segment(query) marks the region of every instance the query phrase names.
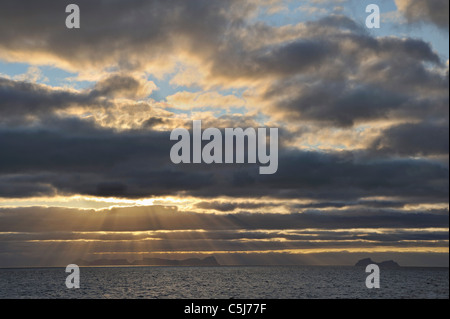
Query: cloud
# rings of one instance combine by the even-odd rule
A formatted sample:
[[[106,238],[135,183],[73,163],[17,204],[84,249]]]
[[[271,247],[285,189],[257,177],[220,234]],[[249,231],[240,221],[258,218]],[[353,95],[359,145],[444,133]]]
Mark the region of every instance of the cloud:
[[[113,97],[132,98],[139,99],[148,97],[156,87],[154,83],[143,78],[137,78],[129,75],[125,75],[115,74],[97,82],[91,94],[106,97]]]
[[[28,72],[19,76],[1,75],[0,87],[0,197],[12,202],[19,198],[82,195],[136,199],[170,196],[193,199],[191,205],[178,210],[170,207],[131,207],[101,211],[36,207],[0,209],[0,263],[9,258],[13,252],[30,257],[59,247],[75,255],[151,251],[156,253],[230,251],[288,255],[290,250],[347,250],[394,249],[448,252],[448,233],[440,229],[448,224],[448,167],[448,66],[427,40],[396,36],[375,36],[357,21],[343,15],[332,14],[317,20],[279,26],[260,19],[265,7],[276,11],[280,1],[196,0],[111,1],[107,2],[80,0],[82,27],[78,30],[67,30],[64,24],[66,2],[21,0],[0,2],[0,59],[9,62],[24,62],[30,65]],[[279,171],[273,176],[259,176],[257,165],[175,165],[170,162],[170,131],[176,127],[190,128],[193,119],[201,119],[204,127],[278,127],[280,132]],[[411,23],[434,23],[442,29],[448,29],[448,14],[440,14],[439,2],[397,1],[400,10]],[[46,86],[38,65],[51,65],[76,73],[75,80],[90,80],[91,86],[78,89]],[[235,106],[243,111],[230,115]],[[316,0],[322,6],[328,1]]]
[[[91,123],[73,119],[62,121],[60,129],[47,130],[41,127],[21,130],[2,131],[1,147],[9,151],[2,159],[0,184],[2,197],[7,193],[11,193],[14,188],[7,184],[14,180],[20,185],[52,185],[63,193],[89,193],[101,196],[130,196],[134,197],[152,193],[166,193],[187,188],[196,189],[195,183],[199,186],[209,184],[209,175],[201,172],[178,171],[169,165],[170,141],[168,132],[144,131],[131,131],[123,133],[108,129],[101,129]],[[34,193],[19,193],[15,196],[30,196]],[[20,190],[29,189],[33,187],[25,188],[21,187]],[[21,174],[20,178],[12,174]]]
[[[344,32],[340,29],[325,39],[319,38],[321,42],[329,44],[323,45],[326,59],[313,67],[312,71],[305,74],[296,71],[294,63],[292,69],[293,73],[287,73],[277,78],[268,86],[252,97],[267,107],[270,114],[286,121],[301,123],[310,122],[338,127],[349,127],[363,123],[368,123],[378,120],[418,119],[443,117],[448,119],[448,73],[437,55],[428,44],[421,40],[393,38],[374,38],[357,29],[353,33]],[[436,65],[435,69],[426,67],[429,63]],[[334,23],[343,23],[333,19]],[[325,28],[324,24],[319,28]]]
[[[81,91],[77,91],[70,89],[55,88],[41,84],[18,80],[12,80],[4,78],[0,78],[0,113],[4,119],[10,117],[20,117],[25,118],[32,115],[41,116],[45,117],[50,114],[72,107],[83,107],[92,109],[98,107],[112,106],[114,97],[142,98],[148,96],[155,87],[153,82],[135,78],[131,76],[113,75],[96,83],[94,88]]]
[[[422,211],[414,210],[409,212],[392,210],[376,209],[363,211],[355,209],[341,211],[337,210],[328,212],[310,211],[302,213],[276,214],[245,213],[225,214],[196,213],[180,211],[175,208],[154,205],[146,207],[116,208],[99,211],[56,208],[33,207],[29,208],[0,208],[0,217],[2,221],[0,228],[1,236],[6,239],[17,240],[28,240],[32,237],[49,240],[64,239],[70,240],[83,238],[88,239],[113,240],[174,239],[180,240],[189,239],[268,239],[284,238],[290,240],[313,239],[308,236],[323,235],[322,240],[357,239],[391,241],[421,239],[427,240],[448,239],[448,232],[443,231],[448,225],[447,210]]]
[[[252,106],[270,115],[290,122],[311,121],[337,126],[351,126],[360,122],[414,115],[420,118],[425,112],[434,117],[446,112],[448,77],[439,72],[447,68],[427,42],[417,39],[389,37],[374,38],[363,26],[343,15],[331,15],[318,20],[301,23],[294,26],[273,27],[263,22],[252,22],[250,18],[256,9],[254,2],[244,5],[240,2],[229,0],[218,3],[198,0],[187,5],[182,1],[173,1],[169,7],[162,1],[155,1],[139,2],[124,6],[120,1],[109,4],[106,11],[101,2],[86,1],[78,4],[83,8],[83,28],[74,32],[58,28],[57,12],[60,8],[52,2],[45,2],[38,8],[31,2],[30,7],[50,17],[43,22],[32,17],[25,23],[9,20],[18,6],[9,3],[1,12],[10,12],[2,21],[10,26],[1,29],[3,51],[8,58],[33,56],[34,61],[39,61],[38,55],[50,63],[80,71],[87,69],[120,70],[124,75],[112,77],[97,84],[99,94],[110,95],[109,86],[122,85],[122,90],[115,90],[114,96],[143,97],[153,89],[149,83],[137,87],[139,79],[126,77],[126,72],[137,70],[162,75],[175,71],[177,62],[181,64],[183,72],[172,77],[172,82],[207,87],[250,87],[247,93],[252,99]],[[211,97],[220,105],[242,104],[232,96],[213,97],[204,92],[195,97],[186,95],[193,94],[179,92],[169,98],[177,102],[182,100],[195,107],[211,104]],[[440,109],[435,112],[428,112],[429,104],[438,104]],[[15,30],[16,38],[7,30]],[[436,92],[435,96],[430,97],[430,92]],[[194,74],[185,70],[195,70]],[[98,16],[104,17],[98,22]],[[411,103],[414,109],[410,112]]]
[[[409,196],[444,200],[448,194],[448,168],[438,163],[427,160],[393,159],[385,158],[375,159],[353,152],[326,153],[281,149],[278,174],[268,177],[259,175],[257,165],[243,165],[238,168],[232,165],[174,165],[169,160],[171,144],[169,138],[170,132],[146,130],[132,130],[118,131],[98,127],[92,123],[75,119],[65,120],[56,119],[49,130],[46,126],[24,129],[1,129],[0,148],[9,150],[0,160],[0,196],[19,197],[34,195],[47,188],[51,195],[56,191],[62,193],[102,196],[143,197],[181,193],[205,197],[226,195],[236,197],[268,196],[290,198],[325,198],[355,199],[368,196]]]
[[[401,201],[377,200],[359,200],[357,201],[343,200],[341,201],[327,201],[311,202],[302,204],[286,202],[282,203],[285,205],[291,210],[330,208],[341,208],[355,206],[373,207],[384,208],[382,207],[401,208],[407,204]],[[218,212],[236,212],[237,210],[242,211],[257,211],[269,207],[276,207],[281,208],[282,204],[276,201],[263,201],[203,201],[196,204],[196,207],[210,211],[214,210]]]
[[[396,0],[396,4],[399,10],[406,18],[409,23],[418,23],[416,22],[432,23],[439,27],[448,31],[449,25],[449,2],[445,0],[429,0],[425,1],[415,0]]]
[[[128,258],[140,259],[138,252],[159,253],[168,255],[206,253],[223,254],[226,250],[230,253],[269,253],[276,251],[299,256],[320,251],[324,252],[380,249],[380,246],[387,251],[398,252],[419,247],[437,252],[444,251],[448,245],[448,232],[444,230],[448,225],[448,210],[399,212],[394,210],[375,210],[371,212],[356,210],[351,211],[314,212],[282,214],[252,214],[242,213],[221,215],[192,213],[161,206],[118,208],[103,211],[34,207],[30,208],[0,209],[0,266],[11,265],[12,260],[16,263],[43,263],[53,265],[57,262],[69,263],[78,258],[96,259],[103,255],[124,255]],[[41,259],[49,251],[54,251],[57,246],[59,253],[49,255],[45,261]],[[14,258],[2,258],[13,254]]]
[[[225,32],[229,22],[235,19],[237,23],[255,6],[250,3],[244,5],[241,1],[229,0],[214,2],[203,0],[195,0],[188,3],[181,0],[165,1],[159,0],[130,2],[120,1],[108,2],[81,0],[77,2],[82,14],[82,24],[80,29],[74,30],[65,28],[65,7],[71,2],[65,1],[56,3],[50,0],[43,0],[38,5],[35,1],[21,0],[16,2],[2,3],[0,7],[0,56],[8,60],[25,61],[32,63],[53,64],[76,71],[88,68],[96,70],[113,67],[125,69],[150,68],[157,74],[157,70],[170,69],[173,65],[170,59],[180,53],[198,51],[208,54],[218,45],[219,35]],[[26,20],[14,18],[26,14]]]
[[[448,154],[449,146],[449,130],[448,123],[444,124],[428,123],[423,122],[416,124],[404,124],[392,127],[383,132],[381,136],[374,141],[372,147],[378,151],[390,154],[397,154],[403,156],[418,156],[441,155]]]
[[[48,78],[43,75],[41,70],[38,67],[34,66],[30,66],[27,71],[26,73],[17,75],[13,77],[14,80],[30,82],[38,82],[36,81],[48,82],[49,80]]]
[[[235,1],[214,2],[198,0],[188,5],[183,1],[174,0],[169,8],[166,2],[156,0],[125,5],[120,1],[111,3],[100,21],[94,19],[104,8],[101,2],[81,2],[84,29],[59,31],[55,16],[60,7],[45,0],[39,8],[31,1],[29,9],[44,10],[49,19],[41,22],[34,14],[26,22],[9,19],[20,7],[14,3],[4,4],[0,14],[9,13],[0,23],[11,23],[10,28],[0,28],[1,48],[12,58],[16,52],[40,54],[53,63],[64,62],[79,70],[100,67],[112,70],[89,88],[77,91],[0,78],[0,113],[4,122],[0,147],[9,151],[0,160],[0,196],[19,197],[35,195],[70,194],[128,197],[132,198],[181,193],[200,196],[311,198],[354,200],[369,196],[421,197],[425,200],[443,200],[448,189],[448,167],[427,158],[410,160],[409,155],[445,155],[446,139],[427,144],[425,136],[435,139],[448,131],[448,74],[438,55],[427,42],[417,39],[390,37],[374,37],[351,18],[335,15],[285,28],[272,27],[262,22],[252,23],[248,17],[255,8],[252,3],[238,9]],[[188,116],[204,120],[204,127],[258,127],[262,116],[271,116],[266,123],[279,126],[282,137],[279,172],[270,178],[258,176],[254,166],[172,165],[169,160],[171,143],[168,138],[171,128],[190,126],[190,119],[166,110],[184,104],[195,107],[219,107],[242,106],[244,102],[254,113],[216,117],[210,113],[197,112]],[[251,82],[242,99],[232,95],[220,95],[217,91],[177,92],[159,104],[147,97],[157,86],[146,78],[146,61],[156,61],[178,54],[200,64],[199,72],[213,84]],[[390,122],[389,126],[378,129],[381,135],[371,134],[360,146],[368,148],[349,151],[318,149],[313,152],[289,147],[303,138],[300,127],[312,125],[303,131],[320,136],[335,128],[351,129],[357,126],[369,126],[378,121]],[[420,143],[403,142],[412,130]],[[398,154],[407,157],[396,160]],[[274,41],[275,34],[283,35]],[[10,30],[16,30],[14,38]]]
[[[245,78],[257,78],[283,75],[287,76],[312,70],[313,67],[325,62],[326,58],[333,56],[335,49],[332,45],[326,42],[311,40],[301,40],[269,48],[264,48],[251,52],[243,52],[235,47],[231,47],[216,57],[212,72],[216,76],[234,79],[242,77]]]
[[[83,104],[88,105],[94,102],[94,98],[87,93],[81,93],[71,90],[54,89],[45,85],[19,81],[15,81],[3,78],[0,78],[0,113],[2,116],[2,120],[9,117],[17,116],[24,117],[33,115],[37,115],[45,113],[47,114],[58,109],[64,109],[75,104]]]
[[[173,105],[178,108],[188,110],[198,108],[205,108],[207,107],[218,108],[243,107],[245,106],[245,102],[243,99],[239,98],[234,95],[222,95],[217,92],[197,92],[195,93],[183,91],[180,91],[166,98],[167,102]]]
[[[41,84],[9,79],[0,77],[0,124],[16,127],[25,126],[47,121],[47,125],[57,125],[56,117],[66,118],[75,117],[95,121],[97,125],[119,129],[123,128],[140,127],[142,123],[150,118],[160,116],[167,116],[172,113],[163,110],[152,100],[148,98],[152,91],[157,89],[155,83],[135,75],[112,74],[97,82],[92,87],[81,90],[66,88],[53,87]],[[53,118],[52,122],[47,120]]]

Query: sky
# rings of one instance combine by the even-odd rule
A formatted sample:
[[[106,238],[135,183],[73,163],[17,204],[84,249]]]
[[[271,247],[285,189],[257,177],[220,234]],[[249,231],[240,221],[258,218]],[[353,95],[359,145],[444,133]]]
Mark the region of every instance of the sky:
[[[403,266],[449,266],[449,2],[445,0],[303,0],[186,0],[70,0],[5,0],[0,2],[0,267],[41,266],[64,266],[80,259],[127,259],[131,261],[149,257],[176,259],[214,257],[223,265],[264,264],[352,265],[366,256],[378,261],[393,259]],[[177,128],[191,129],[193,120],[201,120],[203,128],[279,128],[279,168],[274,175],[260,175],[258,164],[172,164],[170,132]],[[76,2],[81,12],[80,29],[66,29],[66,5]],[[365,25],[367,4],[378,4],[381,14],[380,29],[370,29]]]

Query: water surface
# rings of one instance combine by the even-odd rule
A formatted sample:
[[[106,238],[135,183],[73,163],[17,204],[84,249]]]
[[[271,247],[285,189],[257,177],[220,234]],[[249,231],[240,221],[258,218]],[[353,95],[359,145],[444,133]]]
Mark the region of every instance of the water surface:
[[[80,268],[80,289],[66,289],[65,282],[67,274],[63,268],[0,269],[0,298],[106,298],[197,299],[277,299],[358,298],[368,299],[376,298],[449,298],[449,283],[448,268],[415,268],[381,269],[381,289],[367,289],[365,285],[366,274],[363,268],[350,267],[286,266],[222,267],[90,267]]]

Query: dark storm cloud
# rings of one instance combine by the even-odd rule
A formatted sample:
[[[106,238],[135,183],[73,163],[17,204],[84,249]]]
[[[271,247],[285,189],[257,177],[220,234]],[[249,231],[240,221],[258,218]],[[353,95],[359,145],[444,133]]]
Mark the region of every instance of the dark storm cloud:
[[[448,96],[439,98],[423,98],[372,85],[348,83],[344,80],[340,82],[331,82],[325,81],[309,85],[297,83],[293,86],[298,86],[299,92],[288,96],[278,104],[278,109],[292,119],[301,120],[310,120],[316,122],[329,124],[338,127],[349,127],[366,121],[391,118],[404,119],[448,119]],[[266,93],[266,97],[270,99],[276,93],[276,87]],[[290,84],[281,83],[285,90],[289,90]]]
[[[133,98],[147,95],[151,91],[142,80],[128,75],[114,74],[95,84],[94,88],[77,91],[66,89],[54,89],[45,85],[20,81],[16,81],[0,77],[0,123],[13,119],[20,120],[26,119],[33,116],[38,119],[42,118],[44,119],[53,113],[73,107],[80,107],[90,111],[100,108],[108,108],[114,105],[113,97],[124,97]]]
[[[0,78],[0,116],[4,119],[10,117],[15,117],[19,116],[23,117],[31,115],[40,115],[50,113],[58,109],[62,110],[72,105],[83,104],[88,105],[96,101],[88,94],[72,92],[65,90],[54,90],[42,85]]]
[[[405,69],[419,65],[423,62],[428,62],[442,67],[443,64],[438,55],[431,47],[429,43],[419,39],[390,37],[376,38],[369,34],[365,28],[357,25],[354,21],[344,16],[330,16],[304,25],[304,31],[299,34],[298,39],[284,42],[264,45],[252,50],[246,48],[245,41],[236,36],[228,36],[225,40],[222,47],[211,57],[212,66],[211,73],[219,77],[225,77],[231,81],[241,78],[256,79],[260,78],[287,79],[294,75],[304,75],[303,80],[308,80],[308,76],[314,73],[326,79],[360,73],[371,58],[380,63],[398,65]],[[251,25],[245,26],[253,29],[256,35],[267,36],[264,28],[255,28]],[[239,29],[234,31],[239,35]]]
[[[19,59],[26,59],[32,53],[43,56],[42,61],[56,60],[60,65],[82,70],[86,67],[99,68],[118,68],[122,70],[134,70],[156,61],[166,61],[168,56],[186,53],[201,58],[204,65],[211,64],[212,73],[221,77],[237,78],[292,74],[309,70],[335,54],[336,46],[331,42],[312,39],[298,39],[290,43],[251,50],[245,48],[246,42],[240,35],[245,28],[252,25],[248,19],[256,8],[255,3],[233,0],[213,1],[203,0],[185,1],[181,0],[125,1],[112,1],[108,2],[80,0],[76,3],[81,7],[82,27],[76,30],[67,30],[63,22],[66,16],[65,8],[69,1],[56,2],[49,0],[44,0],[39,3],[29,0],[0,3],[0,47],[13,55],[20,55]],[[352,20],[341,18],[343,26],[351,27]],[[13,18],[25,14],[26,20]]]
[[[92,123],[75,119],[57,120],[59,128],[48,129],[43,127],[51,121],[43,122],[43,126],[35,128],[4,129],[0,131],[0,149],[7,150],[0,159],[0,196],[15,197],[31,196],[46,189],[52,194],[55,190],[70,194],[77,193],[104,196],[120,196],[127,197],[148,196],[162,193],[167,194],[188,189],[194,190],[211,184],[211,174],[196,170],[179,170],[169,161],[170,145],[169,132],[139,131],[116,132],[115,130],[98,128]],[[18,192],[13,192],[17,188]]]
[[[395,92],[390,92],[385,90],[367,86],[353,87],[343,82],[321,82],[311,86],[305,86],[298,97],[292,97],[278,105],[288,116],[294,116],[298,119],[303,118],[323,122],[327,122],[337,126],[352,126],[356,121],[379,118],[386,116],[389,111],[399,107],[407,102],[408,98]]]
[[[250,171],[242,171],[234,173],[231,187],[223,190],[224,194],[232,196],[242,196],[238,193],[245,189],[248,196],[258,196],[262,194],[283,197],[346,200],[369,196],[418,196],[424,199],[433,198],[442,200],[448,198],[448,168],[440,164],[425,160],[399,159],[395,160],[387,159],[376,160],[365,158],[359,154],[350,152],[330,153],[292,151],[280,153],[278,173],[272,176],[262,176]],[[208,192],[199,191],[200,194],[207,195]]]
[[[240,52],[238,47],[232,46],[217,55],[214,60],[213,74],[230,78],[237,78],[241,77],[256,78],[271,76],[287,76],[305,72],[325,61],[336,53],[336,48],[333,44],[321,41],[305,40],[298,41],[271,48],[265,48],[250,52]],[[238,48],[238,52],[234,51]]]
[[[84,194],[104,196],[134,197],[182,193],[210,197],[225,195],[237,197],[267,196],[301,198],[352,200],[367,196],[382,196],[419,197],[425,200],[443,200],[448,197],[448,168],[438,163],[426,160],[392,160],[388,158],[375,160],[357,153],[348,152],[332,153],[309,152],[281,149],[278,174],[270,176],[259,175],[257,165],[245,165],[238,167],[231,165],[175,165],[170,162],[169,154],[172,144],[169,139],[169,132],[131,130],[119,132],[111,129],[103,129],[82,120],[58,120],[60,128],[49,129],[45,127],[0,129],[0,149],[7,150],[0,158],[0,195],[7,197],[30,196],[46,190],[52,194],[56,191],[69,194]]]
[[[372,146],[377,151],[389,154],[397,154],[403,156],[417,156],[440,155],[444,155],[448,154],[449,148],[449,129],[448,122],[444,124],[429,123],[423,122],[424,123],[412,124],[405,124],[392,127],[387,130],[378,138],[374,142]]]
[[[239,1],[230,0],[216,1],[202,0],[186,1],[182,0],[118,1],[80,0],[76,2],[81,11],[81,28],[76,30],[68,30],[64,23],[66,16],[65,7],[72,2],[46,0],[37,2],[30,0],[21,0],[17,1],[3,1],[0,5],[0,48],[14,52],[34,53],[47,53],[69,65],[80,67],[86,66],[95,67],[119,66],[126,69],[135,69],[150,59],[157,59],[166,56],[168,51],[175,50],[180,40],[192,50],[212,50],[219,40],[218,35],[223,33],[232,18],[236,18],[235,24],[246,14],[250,6]]]
[[[396,0],[397,5],[400,11],[406,18],[409,23],[415,23],[419,22],[432,23],[443,29],[448,30],[449,26],[449,1],[445,0],[429,0],[425,1],[417,0]]]
[[[348,34],[339,29],[325,38],[318,37],[322,43],[328,43],[327,47],[335,47],[323,63],[315,65],[314,72],[303,74],[297,72],[295,76],[287,73],[277,79],[263,94],[263,100],[273,101],[272,111],[275,115],[284,114],[284,120],[295,122],[307,120],[334,126],[351,126],[357,123],[380,119],[399,119],[448,118],[448,72],[444,73],[445,67],[428,43],[421,40],[393,38],[375,38],[362,31]],[[437,72],[425,65],[433,64],[443,72]]]

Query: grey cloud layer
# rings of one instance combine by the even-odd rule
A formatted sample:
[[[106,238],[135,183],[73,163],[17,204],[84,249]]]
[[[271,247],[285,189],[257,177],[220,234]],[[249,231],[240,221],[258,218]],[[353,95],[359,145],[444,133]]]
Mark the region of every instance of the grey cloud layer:
[[[336,20],[337,29],[328,30],[327,38],[320,38],[324,48],[336,48],[333,50],[325,49],[326,58],[319,63],[313,64],[314,70],[308,73],[295,72],[279,78],[264,94],[264,99],[274,103],[273,112],[285,114],[285,120],[302,121],[308,120],[335,126],[349,126],[375,120],[386,119],[401,119],[414,120],[426,118],[448,120],[448,73],[439,57],[426,42],[420,40],[393,38],[375,38],[367,34],[363,28],[348,33],[342,20]],[[433,64],[442,70],[441,74],[425,65]],[[324,27],[320,20],[316,23]],[[309,29],[314,30],[314,22]]]
[[[229,0],[219,1],[197,0],[187,2],[182,0],[116,1],[81,0],[76,2],[82,9],[82,28],[73,32],[64,27],[65,7],[72,2],[46,0],[42,1],[20,0],[18,1],[3,1],[0,5],[0,49],[30,53],[48,53],[70,65],[77,67],[87,66],[94,67],[99,66],[103,67],[116,66],[127,68],[136,68],[147,60],[162,58],[169,52],[177,49],[177,42],[183,42],[190,50],[209,51],[218,43],[219,35],[223,33],[229,22],[230,17],[235,18],[237,24],[241,16],[245,15],[247,5],[239,1]],[[25,19],[16,19],[25,15]]]
[[[404,124],[393,127],[385,131],[383,135],[374,141],[373,148],[384,153],[391,154],[398,154],[404,156],[417,155],[421,156],[436,155],[443,155],[448,154],[449,148],[449,128],[447,124],[434,124],[424,122],[417,124]]]
[[[329,198],[347,200],[370,196],[420,197],[424,200],[442,201],[448,197],[448,167],[433,161],[426,160],[375,158],[353,152],[327,153],[281,149],[279,170],[276,175],[267,177],[259,175],[255,165],[245,165],[238,168],[232,165],[174,165],[169,160],[170,149],[169,132],[144,131],[138,130],[121,132],[98,128],[88,122],[72,119],[59,124],[62,128],[53,130],[42,127],[23,129],[0,129],[0,149],[8,150],[0,159],[0,195],[6,197],[17,197],[37,195],[42,192],[52,194],[58,191],[62,193],[108,196],[133,197],[176,194],[182,193],[209,197],[227,195],[235,197],[258,196],[292,197],[325,199]]]
[[[115,208],[103,211],[86,211],[74,209],[33,207],[29,208],[0,208],[0,232],[43,233],[55,232],[124,231],[198,230],[212,231],[243,230],[297,230],[320,229],[332,231],[336,229],[369,228],[375,229],[380,228],[404,229],[415,228],[448,228],[448,209],[432,210],[415,210],[407,211],[391,209],[357,209],[335,210],[326,212],[310,210],[306,210],[302,213],[281,214],[273,213],[262,214],[256,213],[215,214],[180,211],[173,207],[153,206],[147,207]]]
[[[415,23],[419,22],[426,23],[432,23],[436,25],[441,28],[448,30],[449,26],[449,2],[446,0],[429,0],[425,1],[417,0],[396,0],[397,5],[402,13],[410,23]]]
[[[76,107],[89,111],[112,108],[115,104],[114,98],[140,98],[141,95],[151,93],[150,88],[146,87],[146,83],[142,80],[129,75],[121,74],[113,74],[97,82],[92,88],[79,91],[58,88],[56,89],[40,84],[13,80],[0,77],[0,123],[7,123],[14,120],[19,123],[25,121],[37,121],[51,117],[54,113]]]

